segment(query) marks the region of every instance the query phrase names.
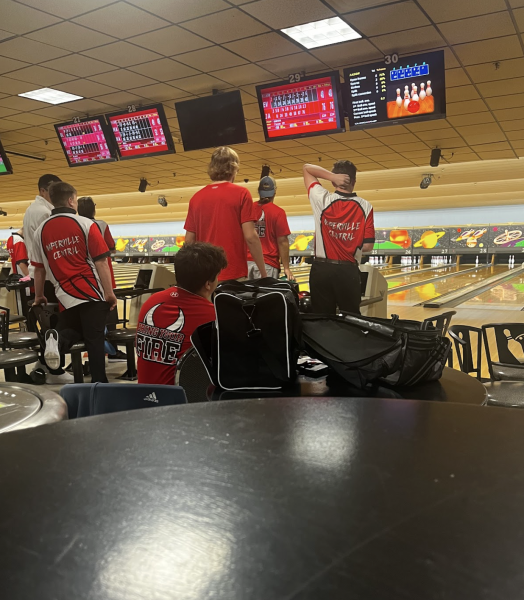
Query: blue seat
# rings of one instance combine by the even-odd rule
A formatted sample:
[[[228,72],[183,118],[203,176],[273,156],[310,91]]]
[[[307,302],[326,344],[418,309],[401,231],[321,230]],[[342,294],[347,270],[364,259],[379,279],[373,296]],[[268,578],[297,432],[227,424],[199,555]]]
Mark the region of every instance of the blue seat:
[[[188,402],[183,388],[178,386],[139,384],[135,385],[108,383],[93,383],[91,384],[68,384],[61,388],[60,394],[67,404],[68,408],[69,419],[74,419],[84,417],[145,408],[183,404]]]

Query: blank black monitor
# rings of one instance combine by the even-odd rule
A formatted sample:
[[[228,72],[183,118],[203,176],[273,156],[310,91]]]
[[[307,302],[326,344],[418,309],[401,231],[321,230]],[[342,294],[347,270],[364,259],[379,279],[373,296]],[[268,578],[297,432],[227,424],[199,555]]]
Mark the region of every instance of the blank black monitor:
[[[236,90],[231,92],[223,93],[181,102],[175,103],[183,144],[185,151],[233,145],[248,142],[245,120],[240,91]]]

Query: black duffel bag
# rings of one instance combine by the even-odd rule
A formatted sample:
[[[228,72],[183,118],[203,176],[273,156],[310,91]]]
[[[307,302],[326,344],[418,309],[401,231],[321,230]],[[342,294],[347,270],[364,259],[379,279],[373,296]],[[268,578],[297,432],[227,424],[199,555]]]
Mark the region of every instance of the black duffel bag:
[[[297,293],[293,284],[269,278],[244,282],[226,281],[217,286],[215,298],[216,322],[196,328],[192,336],[192,343],[203,362],[214,385],[226,390],[275,390],[296,382],[297,364],[301,343],[301,332]]]

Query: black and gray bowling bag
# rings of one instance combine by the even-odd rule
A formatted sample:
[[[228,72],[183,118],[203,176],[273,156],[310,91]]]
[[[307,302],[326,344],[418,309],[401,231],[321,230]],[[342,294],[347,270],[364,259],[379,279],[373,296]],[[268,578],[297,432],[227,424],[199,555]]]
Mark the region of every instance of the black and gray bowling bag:
[[[422,323],[415,321],[402,321],[395,315],[390,319],[373,318],[351,314],[342,316],[302,315],[303,339],[306,350],[312,356],[321,360],[340,376],[356,387],[364,387],[368,384],[377,381],[394,386],[412,386],[437,380],[441,377],[451,348],[450,341],[440,335],[440,330],[422,330]]]
[[[192,337],[193,344],[204,364],[214,385],[225,390],[277,390],[295,382],[298,358],[301,341],[301,327],[297,292],[292,284],[271,278],[243,282],[231,281],[222,282],[217,288],[214,302],[216,313],[216,322],[198,327]]]

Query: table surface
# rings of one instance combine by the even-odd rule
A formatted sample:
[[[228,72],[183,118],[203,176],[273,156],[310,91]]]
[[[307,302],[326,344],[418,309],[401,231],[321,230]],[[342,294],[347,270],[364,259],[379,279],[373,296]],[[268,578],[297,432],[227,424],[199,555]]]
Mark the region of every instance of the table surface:
[[[0,436],[0,568],[2,597],[11,600],[101,599],[106,600],[381,600],[386,599],[443,600],[521,600],[524,581],[522,565],[524,412],[511,409],[401,400],[305,398],[222,402],[149,409],[76,420]]]
[[[0,383],[0,433],[60,421],[67,417],[67,408],[65,403],[59,395],[44,388],[36,390],[18,384]]]

